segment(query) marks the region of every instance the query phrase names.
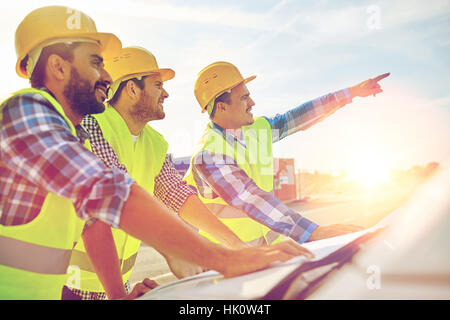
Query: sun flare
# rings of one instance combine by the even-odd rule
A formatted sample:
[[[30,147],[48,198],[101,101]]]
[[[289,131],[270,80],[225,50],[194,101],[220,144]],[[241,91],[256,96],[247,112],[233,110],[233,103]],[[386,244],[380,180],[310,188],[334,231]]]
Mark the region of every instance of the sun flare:
[[[364,151],[355,155],[352,160],[353,164],[349,170],[349,176],[354,179],[358,180],[362,182],[369,188],[371,188],[381,183],[389,180],[389,174],[391,169],[387,160],[383,156],[372,150],[367,150],[369,151]]]

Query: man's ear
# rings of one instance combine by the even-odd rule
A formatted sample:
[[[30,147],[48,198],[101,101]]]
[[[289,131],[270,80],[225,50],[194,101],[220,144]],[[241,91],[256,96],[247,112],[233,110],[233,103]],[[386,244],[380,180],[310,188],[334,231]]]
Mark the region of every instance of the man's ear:
[[[137,87],[134,81],[130,80],[127,80],[127,82],[125,86],[125,89],[127,94],[130,98],[132,100],[137,100],[138,96],[138,92]]]
[[[216,110],[217,108],[216,112],[217,111],[223,112],[227,110],[227,106],[226,103],[220,101],[216,103]]]
[[[64,60],[63,58],[56,54],[51,54],[48,58],[46,68],[48,78],[49,77],[60,81],[64,81],[64,80],[69,78],[70,77],[71,65],[68,61]]]

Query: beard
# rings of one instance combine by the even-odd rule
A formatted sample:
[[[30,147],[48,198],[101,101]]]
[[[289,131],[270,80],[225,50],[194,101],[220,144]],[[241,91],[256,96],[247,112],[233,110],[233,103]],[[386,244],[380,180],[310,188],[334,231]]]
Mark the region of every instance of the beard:
[[[68,100],[71,106],[73,111],[82,116],[89,114],[93,114],[102,113],[105,109],[103,102],[99,102],[96,97],[95,92],[96,88],[100,85],[107,87],[105,83],[97,81],[93,87],[88,80],[82,79],[76,69],[72,66],[71,73],[71,77],[68,84],[65,87],[63,93]]]
[[[158,103],[155,108],[151,108],[151,103],[150,96],[143,90],[139,99],[135,105],[134,105],[130,114],[133,118],[141,122],[147,122],[153,120],[157,120],[164,119],[165,115],[164,111],[160,110]]]

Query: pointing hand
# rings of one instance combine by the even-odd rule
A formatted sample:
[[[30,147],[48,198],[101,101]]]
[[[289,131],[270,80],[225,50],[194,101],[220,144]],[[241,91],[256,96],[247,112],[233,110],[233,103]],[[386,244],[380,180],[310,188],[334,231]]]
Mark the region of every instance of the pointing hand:
[[[352,98],[357,96],[362,97],[366,97],[370,95],[374,96],[379,93],[384,92],[381,88],[380,84],[378,84],[379,81],[389,76],[390,74],[391,73],[386,73],[376,77],[373,79],[369,79],[349,88]]]

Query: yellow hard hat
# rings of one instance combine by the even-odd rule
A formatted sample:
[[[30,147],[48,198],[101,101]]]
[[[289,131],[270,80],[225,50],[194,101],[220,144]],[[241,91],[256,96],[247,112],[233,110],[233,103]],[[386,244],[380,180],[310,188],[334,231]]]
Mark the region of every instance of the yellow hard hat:
[[[27,57],[31,50],[47,42],[55,43],[57,39],[84,38],[96,41],[101,46],[102,54],[105,59],[116,54],[122,47],[121,41],[114,35],[110,33],[101,33],[97,32],[95,22],[87,15],[77,10],[63,6],[49,6],[38,8],[27,15],[18,26],[15,35],[15,45],[17,57],[16,71],[19,76],[26,78],[30,76],[22,65],[22,60]]]
[[[118,55],[109,60],[105,60],[105,68],[113,80],[113,84],[112,84],[108,95],[110,99],[114,96],[115,92],[122,81],[137,77],[155,73],[159,74],[163,82],[171,79],[175,76],[175,72],[171,69],[167,68],[159,68],[156,59],[152,53],[141,47],[133,46],[135,47],[129,47],[123,48]]]
[[[231,63],[219,61],[220,62],[215,62],[209,65],[200,71],[197,79],[195,83],[194,92],[196,98],[202,109],[202,113],[206,111],[207,106],[210,101],[226,91],[233,88],[241,83],[247,83],[257,77],[253,76],[244,79],[238,69]]]

